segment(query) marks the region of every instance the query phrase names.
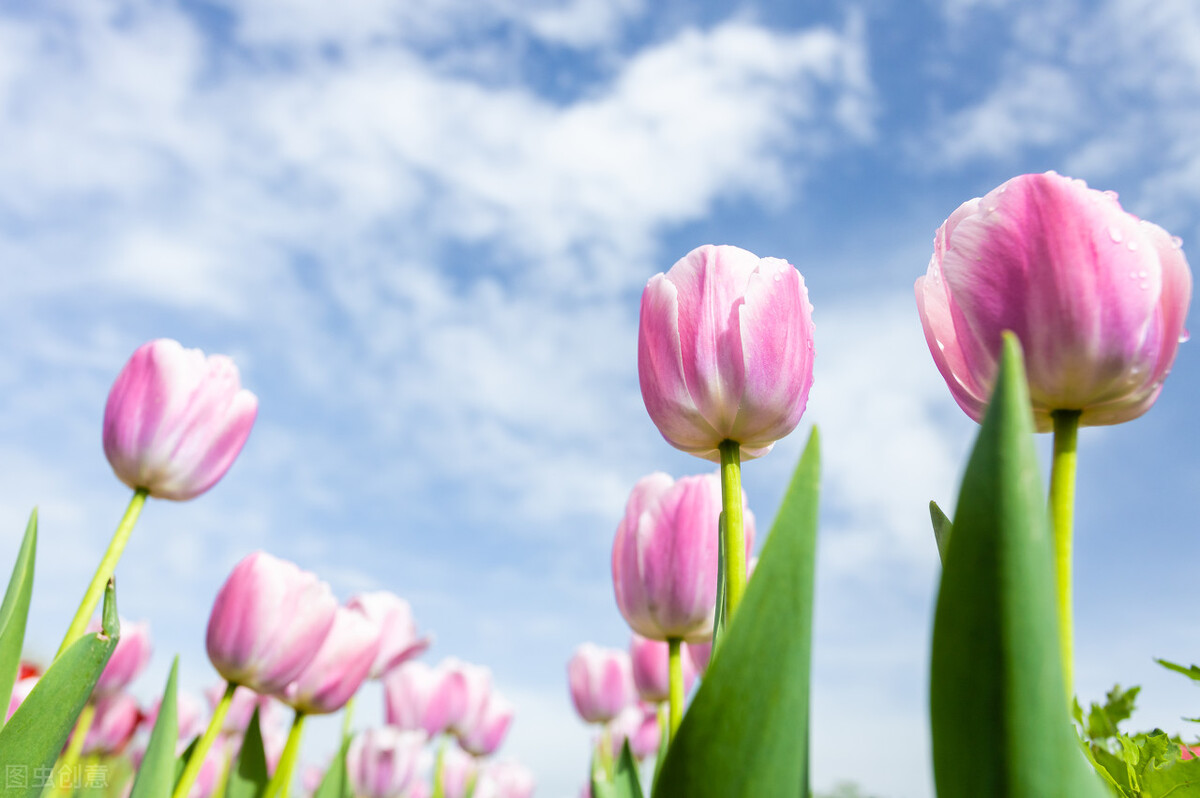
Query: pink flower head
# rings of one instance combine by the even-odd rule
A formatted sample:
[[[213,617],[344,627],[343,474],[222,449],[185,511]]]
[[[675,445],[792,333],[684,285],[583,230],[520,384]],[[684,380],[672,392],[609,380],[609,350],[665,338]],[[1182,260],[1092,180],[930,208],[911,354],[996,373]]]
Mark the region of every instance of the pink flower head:
[[[379,650],[381,628],[360,609],[337,607],[334,623],[314,658],[295,680],[278,695],[284,702],[297,709],[312,714],[327,714],[341,709],[365,681]]]
[[[1039,432],[1052,430],[1055,410],[1081,410],[1080,425],[1116,424],[1139,417],[1154,403],[1175,357],[1190,302],[1192,278],[1178,240],[1157,226],[1124,212],[1113,193],[1089,189],[1084,182],[1052,173],[1019,175],[983,197],[962,204],[939,229],[927,273],[915,282],[916,300],[926,339],[935,362],[958,404],[975,420],[981,421],[996,377],[1003,331],[1014,331],[1023,346],[1034,416]]]
[[[220,355],[206,356],[198,349],[187,350],[174,340],[157,339],[138,348],[115,381],[106,404],[103,431],[104,451],[115,473],[128,487],[146,489],[151,496],[176,500],[192,499],[210,489],[229,469],[247,439],[257,414],[257,397],[241,388],[238,370],[230,358]]]
[[[433,668],[421,661],[408,661],[393,670],[384,677],[385,714],[387,725],[410,730],[422,730],[432,737],[447,731],[462,719],[467,710],[467,687],[465,676],[456,669],[454,661],[446,661]]]
[[[99,695],[106,695],[122,691],[139,675],[148,663],[152,652],[148,622],[131,622],[121,617],[120,622],[120,636],[117,645],[97,682],[95,692]],[[92,633],[101,631],[101,623],[94,619],[89,625],[87,631]]]
[[[142,718],[136,699],[131,694],[122,692],[110,694],[96,701],[94,718],[84,739],[82,753],[86,755],[91,754],[112,755],[119,754],[129,742],[138,728]]]
[[[710,662],[712,650],[712,645],[711,640],[701,643],[691,643],[687,645],[688,655],[698,676],[703,676]]]
[[[414,781],[425,740],[424,735],[419,732],[403,731],[390,727],[367,729],[355,737],[348,750],[346,759],[348,776],[354,795],[364,798],[400,798]]]
[[[440,757],[440,769],[444,798],[466,798],[470,789],[478,774],[478,766],[476,761],[473,757],[457,747],[447,746]]]
[[[281,702],[272,696],[257,693],[247,687],[237,687],[222,725],[222,734],[237,736],[243,734],[249,725],[255,709],[259,711],[260,728],[277,727],[286,722],[283,716]],[[206,689],[205,694],[210,710],[215,708],[227,687],[223,682]]]
[[[194,694],[186,691],[181,691],[177,694],[176,707],[178,734],[177,739],[186,743],[203,733],[207,725],[207,720],[204,702]],[[161,707],[162,696],[156,698],[151,706],[144,714],[143,722],[146,728],[152,729],[156,723]]]
[[[617,605],[630,627],[640,635],[657,641],[674,637],[700,642],[711,637],[716,601],[719,557],[719,518],[722,508],[720,477],[715,473],[672,480],[667,474],[655,473],[643,478],[634,486],[615,536],[612,559],[613,578]],[[743,494],[744,521],[747,555],[753,545],[755,525]]]
[[[355,596],[347,603],[348,607],[358,609],[381,626],[381,641],[379,651],[368,678],[379,679],[396,666],[423,653],[430,645],[429,637],[418,637],[410,605],[407,601],[388,591],[376,591]]]
[[[262,693],[278,693],[298,677],[314,658],[333,625],[338,605],[328,585],[296,565],[260,551],[249,555],[237,564],[216,597],[207,629],[207,650],[214,667],[227,680]]]
[[[486,756],[495,752],[503,742],[513,719],[515,710],[512,704],[498,690],[492,689],[489,693],[486,702],[472,715],[467,716],[458,726],[458,740],[463,749],[476,756]]]
[[[568,673],[571,698],[580,717],[588,723],[605,723],[617,716],[621,710],[635,702],[636,694],[632,673],[631,661],[627,652],[616,649],[602,648],[590,643],[585,643],[578,648],[568,663]]]
[[[632,637],[630,649],[634,682],[641,700],[654,704],[667,701],[669,697],[669,643],[661,641],[647,639],[635,633]],[[688,652],[688,646],[684,645],[681,651],[681,664],[683,673],[685,693],[690,691],[696,676],[695,667]]]
[[[515,760],[507,759],[490,763],[479,778],[473,798],[532,798],[536,783],[532,771]]]
[[[797,426],[805,408],[813,377],[813,334],[812,309],[802,275],[785,260],[759,257],[738,247],[706,245],[693,250],[670,269],[651,278],[642,295],[638,349],[639,380],[647,412],[665,439],[676,448],[712,460],[719,460],[718,446],[727,439],[740,443],[743,460],[761,456]]]
[[[633,756],[639,761],[657,753],[659,748],[661,731],[659,725],[657,708],[650,704],[636,704],[626,708],[608,724],[614,761],[620,756],[624,743],[628,739]]]

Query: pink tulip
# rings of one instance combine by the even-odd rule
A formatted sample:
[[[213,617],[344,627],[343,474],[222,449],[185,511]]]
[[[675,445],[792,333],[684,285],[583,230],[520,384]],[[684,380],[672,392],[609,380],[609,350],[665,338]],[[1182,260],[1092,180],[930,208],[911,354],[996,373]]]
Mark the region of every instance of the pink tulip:
[[[348,750],[346,761],[349,780],[355,795],[361,798],[396,798],[403,795],[415,778],[425,739],[421,733],[386,727],[366,730],[355,737]]]
[[[39,676],[26,676],[18,680],[14,685],[10,698],[6,716],[6,721],[11,718],[18,708],[28,696],[40,678]]]
[[[473,798],[531,798],[536,786],[536,782],[531,771],[525,766],[514,760],[501,760],[489,764],[478,781]]]
[[[396,666],[423,653],[431,645],[428,637],[418,638],[409,602],[388,591],[376,591],[354,597],[347,603],[348,607],[358,609],[381,626],[381,646],[369,675],[370,679],[379,679]]]
[[[387,725],[410,730],[423,730],[431,737],[445,732],[462,719],[467,709],[467,687],[464,675],[454,668],[454,661],[443,662],[435,669],[420,661],[409,661],[392,670],[384,679],[385,713]]]
[[[958,403],[974,420],[981,421],[995,380],[1003,331],[1014,331],[1023,345],[1035,421],[1040,432],[1053,429],[1051,414],[1057,410],[1080,410],[1080,425],[1116,424],[1141,416],[1154,403],[1175,358],[1191,296],[1191,275],[1178,241],[1161,228],[1124,212],[1113,194],[1089,189],[1085,183],[1052,173],[1016,176],[984,197],[962,204],[938,230],[928,272],[915,283],[918,309],[932,357]]]
[[[297,709],[312,714],[327,714],[341,709],[364,682],[377,656],[380,644],[380,627],[360,610],[339,607],[336,611],[334,623],[314,658],[295,680],[278,695],[284,702]]]
[[[105,695],[123,691],[148,664],[152,651],[148,622],[133,623],[121,617],[120,622],[120,636],[117,645],[96,684],[95,691],[97,695]],[[102,624],[97,620],[93,620],[86,629],[90,633],[100,632]]]
[[[656,754],[659,748],[661,731],[659,725],[657,708],[651,704],[636,704],[625,709],[608,724],[614,761],[619,757],[627,739],[633,756],[639,761]]]
[[[84,739],[82,753],[86,755],[91,754],[114,755],[120,753],[130,741],[137,730],[142,718],[136,699],[128,693],[113,693],[96,700],[94,718]]]
[[[463,710],[451,725],[451,731],[459,735],[475,725],[485,712],[492,692],[492,675],[489,668],[464,662],[455,658],[448,658],[440,666],[460,676],[463,690]]]
[[[151,496],[176,500],[192,499],[210,489],[229,469],[247,439],[257,414],[257,397],[241,388],[238,370],[230,358],[219,355],[207,357],[199,350],[186,350],[176,341],[158,338],[138,348],[115,381],[107,401],[103,429],[104,451],[116,475],[129,487],[147,490]]]
[[[493,688],[489,693],[486,703],[473,714],[466,717],[458,726],[457,739],[464,750],[477,756],[486,756],[495,752],[500,746],[506,736],[514,716],[514,707],[506,698]]]
[[[605,649],[586,642],[577,649],[568,664],[569,687],[573,703],[580,717],[588,723],[605,723],[617,716],[621,710],[635,702],[636,695],[630,658],[627,652],[615,649]]]
[[[431,798],[432,794],[432,788],[428,782],[420,780],[416,780],[411,785],[403,798]]]
[[[242,735],[249,725],[255,709],[259,711],[260,728],[279,726],[286,722],[281,703],[271,695],[261,695],[246,687],[237,687],[222,725],[222,734],[235,735]],[[205,694],[210,709],[215,709],[227,686],[223,683],[206,688]]]
[[[440,772],[444,798],[466,798],[473,782],[477,779],[478,766],[474,758],[457,747],[449,746],[444,749],[440,757]]]
[[[716,602],[719,556],[718,524],[722,506],[721,483],[717,473],[682,478],[674,483],[667,474],[655,473],[641,479],[632,491],[613,543],[612,566],[617,605],[630,627],[641,636],[657,640],[678,638],[700,642],[711,637]],[[746,549],[749,554],[755,534],[754,516],[743,504]]]
[[[225,773],[230,756],[223,746],[214,746],[209,752],[202,764],[199,773],[188,794],[188,798],[208,798],[215,793],[218,784]],[[177,755],[182,755],[187,748],[181,741],[180,749],[177,751]]]
[[[708,246],[699,247],[677,262],[669,272],[652,277],[642,295],[638,350],[639,381],[646,408],[664,438],[676,448],[714,461],[719,460],[718,446],[727,439],[741,443],[742,460],[760,456],[797,426],[805,408],[813,375],[813,325],[806,287],[800,273],[784,260],[758,257],[734,246]]]
[[[667,701],[669,697],[669,644],[662,641],[646,639],[635,633],[631,641],[630,651],[633,678],[638,694],[643,701],[651,703],[659,703]],[[690,691],[697,674],[686,645],[682,649],[680,658],[684,682],[684,693]]]
[[[314,658],[333,625],[338,605],[328,585],[295,565],[260,551],[251,554],[237,564],[216,597],[207,629],[207,650],[214,667],[227,680],[262,693],[278,693],[298,677]]]
[[[706,671],[711,658],[712,645],[711,640],[703,643],[691,643],[687,645],[689,658],[693,665],[697,675],[702,676]]]
[[[207,719],[203,701],[191,692],[182,691],[177,694],[176,709],[178,732],[178,740],[187,742],[203,733],[207,725]],[[149,729],[153,729],[156,723],[161,706],[161,696],[156,698],[151,706],[144,714],[143,724]]]

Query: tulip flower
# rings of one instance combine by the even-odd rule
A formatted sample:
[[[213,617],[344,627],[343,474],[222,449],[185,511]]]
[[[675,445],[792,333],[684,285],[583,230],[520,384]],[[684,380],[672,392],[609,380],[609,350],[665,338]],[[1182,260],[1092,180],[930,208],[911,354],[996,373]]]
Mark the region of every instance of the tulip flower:
[[[467,716],[458,724],[457,739],[464,750],[476,756],[486,756],[495,752],[503,741],[514,717],[514,707],[505,697],[493,688],[489,693],[486,702],[475,712]]]
[[[221,733],[232,736],[239,736],[245,732],[252,718],[254,711],[258,709],[260,727],[283,724],[282,703],[273,696],[256,693],[251,688],[237,687],[234,693],[222,723]],[[205,694],[210,710],[215,710],[228,686],[224,684],[217,684],[207,688]]]
[[[108,695],[122,691],[138,676],[148,663],[152,652],[148,623],[144,622],[135,623],[120,618],[120,637],[116,646],[97,682],[95,689],[96,695]],[[88,633],[101,632],[101,623],[96,619],[87,626]]]
[[[423,653],[431,645],[429,637],[418,638],[409,602],[388,591],[377,591],[353,597],[346,606],[357,609],[376,622],[381,628],[380,649],[369,675],[370,679],[380,679],[394,667]]]
[[[442,787],[440,793],[445,798],[468,798],[478,775],[478,765],[473,757],[454,746],[443,747],[438,757],[434,793],[439,794],[438,786]]]
[[[625,741],[629,742],[632,754],[639,761],[657,753],[660,745],[661,730],[657,708],[650,704],[636,704],[625,709],[609,723],[609,727],[612,755],[614,760],[618,760]]]
[[[622,710],[636,701],[636,690],[633,682],[631,662],[628,653],[620,650],[602,648],[586,642],[577,649],[568,664],[569,687],[573,703],[580,717],[586,722],[600,724],[610,721]]]
[[[312,661],[277,697],[299,711],[311,714],[326,714],[336,711],[346,704],[366,678],[376,658],[380,645],[380,627],[360,609],[338,607],[334,622]]]
[[[668,642],[648,639],[634,633],[631,641],[630,650],[634,683],[641,700],[649,703],[656,704],[667,701],[669,697],[669,646]],[[684,694],[690,691],[696,676],[696,669],[689,653],[690,647],[684,645],[681,657]]]
[[[121,692],[110,694],[99,699],[95,706],[95,714],[86,733],[82,748],[82,754],[114,755],[120,753],[130,741],[141,723],[142,717],[136,699],[128,693]]]
[[[431,737],[447,731],[461,721],[467,710],[467,687],[464,674],[455,668],[455,661],[445,661],[435,669],[420,661],[408,661],[393,670],[384,677],[385,717],[388,725],[407,730],[422,730]]]
[[[536,785],[532,772],[525,766],[511,759],[507,759],[491,763],[486,768],[477,783],[473,798],[532,798]]]
[[[177,693],[176,703],[177,725],[177,739],[185,744],[204,732],[207,723],[206,718],[206,712],[203,700],[192,693],[185,691],[181,691]],[[162,696],[156,698],[150,707],[144,714],[143,723],[146,728],[153,729],[158,717],[161,706]]]
[[[346,754],[347,773],[354,795],[364,798],[398,798],[404,794],[416,778],[418,765],[425,740],[421,733],[386,727],[369,729],[355,736]]]
[[[1178,241],[1161,228],[1123,211],[1114,193],[1089,189],[1084,182],[1051,173],[1017,176],[985,195],[962,204],[938,230],[928,271],[915,285],[917,304],[929,349],[956,402],[977,422],[983,417],[996,377],[1004,331],[1012,331],[1022,343],[1034,420],[1039,431],[1055,431],[1050,503],[1054,525],[1060,628],[1068,691],[1072,680],[1071,543],[1078,426],[1117,424],[1143,415],[1157,399],[1182,339],[1193,279]]]

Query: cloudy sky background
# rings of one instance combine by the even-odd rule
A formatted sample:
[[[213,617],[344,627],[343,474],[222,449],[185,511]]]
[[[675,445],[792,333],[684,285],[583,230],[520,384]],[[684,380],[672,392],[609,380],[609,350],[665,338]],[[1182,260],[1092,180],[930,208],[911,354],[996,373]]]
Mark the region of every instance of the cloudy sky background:
[[[128,497],[100,452],[100,420],[109,385],[134,348],[155,336],[234,356],[261,405],[258,426],[227,479],[196,502],[149,504],[118,573],[122,614],[152,622],[158,652],[138,691],[153,694],[179,651],[184,685],[197,690],[216,680],[202,648],[210,600],[236,560],[260,547],[319,572],[341,597],[385,587],[405,596],[436,641],[428,659],[451,655],[488,665],[519,711],[506,751],[537,771],[541,796],[574,796],[585,772],[589,737],[567,700],[564,662],[583,640],[623,647],[628,634],[611,598],[611,538],[631,484],[653,469],[681,476],[707,467],[665,445],[641,408],[635,354],[638,298],[646,280],[701,243],[729,243],[792,261],[805,275],[816,312],[816,381],[802,428],[743,474],[753,508],[766,529],[811,424],[822,426],[825,460],[814,670],[814,786],[851,778],[883,798],[930,797],[926,674],[936,563],[925,503],[951,505],[974,427],[954,405],[925,348],[911,288],[928,263],[934,229],[960,203],[1019,173],[1054,169],[1119,193],[1126,209],[1200,243],[1200,8],[1191,0],[1032,3],[979,0],[836,2],[819,12],[773,2],[434,0],[429,2],[292,0],[99,0],[90,3],[17,1],[0,4],[0,493],[0,546],[12,553],[31,505],[41,506],[42,534],[30,651],[51,655]],[[1092,701],[1115,682],[1145,684],[1138,723],[1181,731],[1200,694],[1150,659],[1200,660],[1200,623],[1192,609],[1200,555],[1195,519],[1200,463],[1192,411],[1200,382],[1200,354],[1185,344],[1158,405],[1140,421],[1081,434],[1078,549],[1078,692]],[[319,761],[337,726],[313,724],[307,757]],[[360,722],[379,719],[369,692]]]

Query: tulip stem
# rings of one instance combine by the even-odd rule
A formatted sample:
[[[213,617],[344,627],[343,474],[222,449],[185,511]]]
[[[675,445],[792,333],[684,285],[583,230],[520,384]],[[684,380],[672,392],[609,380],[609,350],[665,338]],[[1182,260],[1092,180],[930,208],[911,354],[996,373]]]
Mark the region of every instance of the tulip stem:
[[[89,701],[82,710],[78,718],[69,743],[59,760],[57,771],[57,777],[53,781],[53,788],[52,795],[72,795],[79,785],[72,784],[72,778],[71,774],[79,760],[88,734],[95,718],[95,705],[93,701]]]
[[[432,791],[431,798],[444,798],[443,768],[444,764],[445,752],[447,743],[444,737],[440,741],[434,764]]]
[[[682,640],[678,638],[668,638],[669,664],[669,740],[674,738],[682,721],[684,698],[684,682],[682,662]]]
[[[1054,426],[1053,456],[1050,486],[1050,507],[1053,530],[1055,571],[1060,641],[1068,703],[1073,695],[1073,625],[1072,556],[1077,456],[1077,437],[1080,415],[1079,410],[1057,410],[1051,413]]]
[[[172,798],[186,798],[200,771],[203,763],[213,743],[223,727],[225,717],[231,704],[237,685],[232,682],[228,682],[224,693],[213,711],[212,717],[204,734],[196,745],[176,785]]]
[[[285,747],[275,771],[263,794],[263,798],[276,798],[280,796],[287,798],[294,769],[298,760],[300,741],[303,729],[304,721],[308,714],[297,708]]]
[[[147,498],[148,490],[139,487],[134,493],[124,514],[96,571],[55,657],[59,658],[69,646],[82,637],[91,618],[117,565]]]
[[[342,736],[343,741],[351,736],[352,721],[355,703],[355,696],[351,696],[344,708],[343,713]]]
[[[721,469],[722,498],[724,518],[725,586],[725,612],[726,624],[731,621],[745,591],[747,566],[742,502],[740,445],[737,441],[725,440],[719,446]]]

